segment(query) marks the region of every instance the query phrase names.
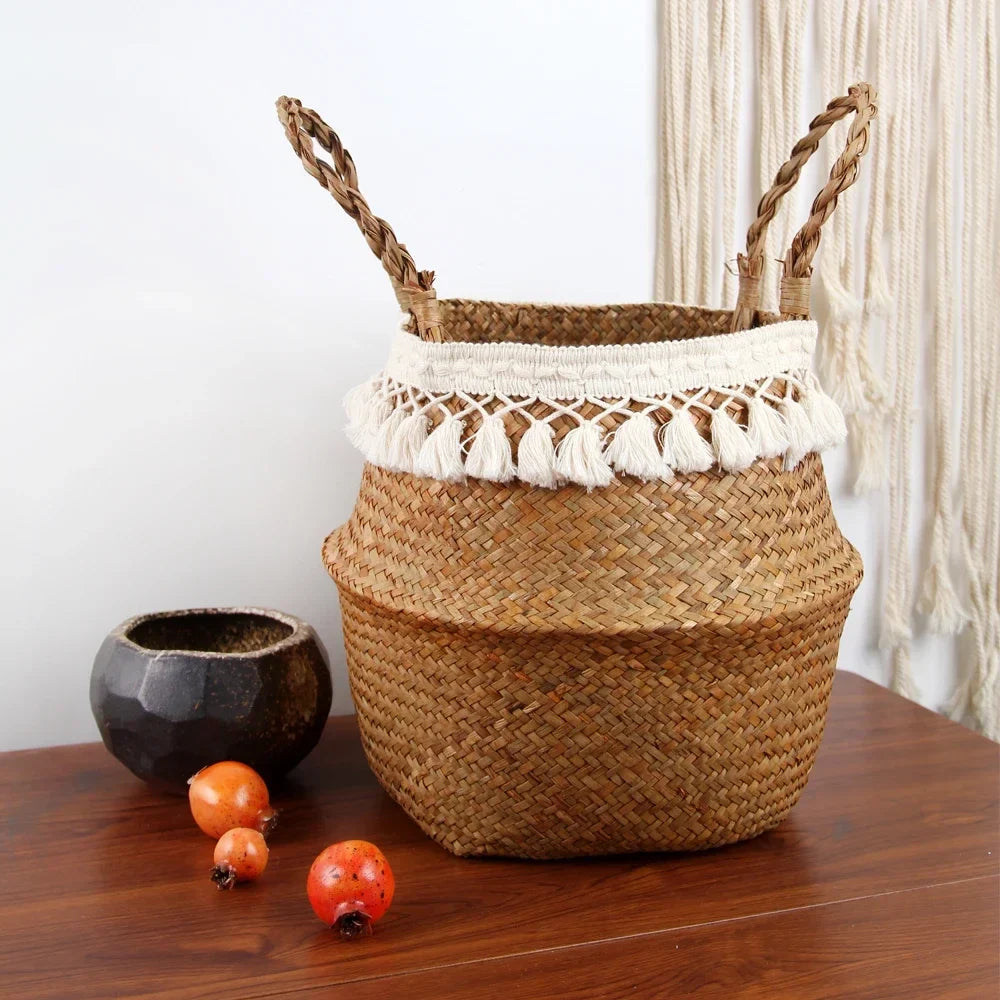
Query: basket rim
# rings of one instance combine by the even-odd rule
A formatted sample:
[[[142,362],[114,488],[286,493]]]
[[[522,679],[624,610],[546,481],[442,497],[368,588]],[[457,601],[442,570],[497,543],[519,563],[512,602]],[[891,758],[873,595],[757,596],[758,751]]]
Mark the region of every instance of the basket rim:
[[[684,310],[696,313],[718,315],[731,315],[735,309],[676,302],[665,300],[646,300],[603,302],[591,302],[532,300],[505,300],[459,296],[436,298],[437,303],[452,306],[483,307],[493,307],[503,309],[521,308],[542,311],[570,310],[588,312],[595,312],[611,310],[644,310],[649,309]]]

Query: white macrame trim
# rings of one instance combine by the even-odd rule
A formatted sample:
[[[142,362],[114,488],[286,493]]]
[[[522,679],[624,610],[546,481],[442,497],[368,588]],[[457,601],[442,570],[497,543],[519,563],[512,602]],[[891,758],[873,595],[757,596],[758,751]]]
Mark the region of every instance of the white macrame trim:
[[[784,456],[784,468],[794,468],[806,454],[842,442],[846,432],[840,410],[821,388],[810,367],[817,326],[809,321],[793,321],[726,335],[652,344],[562,347],[514,343],[432,343],[404,333],[396,339],[385,371],[351,392],[345,402],[350,421],[347,433],[369,462],[384,468],[457,483],[469,476],[503,483],[516,479],[550,489],[570,482],[590,488],[609,485],[616,473],[669,482],[677,473],[700,472],[715,467],[734,474],[759,460]],[[516,451],[509,430],[512,426],[521,431]],[[561,416],[561,438],[552,422]],[[737,422],[733,413],[746,414],[745,422]]]
[[[815,321],[790,321],[750,330],[685,340],[627,345],[553,346],[522,343],[433,343],[401,331],[394,342],[385,371],[389,378],[433,393],[459,391],[477,395],[497,394],[572,399],[580,396],[625,397],[636,395],[661,397],[709,385],[738,385],[810,367],[817,334]]]

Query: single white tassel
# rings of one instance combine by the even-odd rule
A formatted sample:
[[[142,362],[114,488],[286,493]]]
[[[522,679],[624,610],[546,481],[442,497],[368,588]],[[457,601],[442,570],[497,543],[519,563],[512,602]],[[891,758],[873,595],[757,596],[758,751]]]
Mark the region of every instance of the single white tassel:
[[[361,405],[362,393],[352,400],[351,407],[353,413],[350,423],[345,431],[350,441],[367,457],[375,436],[380,428],[390,417],[393,411],[392,404],[386,396],[373,394],[369,396],[362,413]]]
[[[375,380],[370,380],[351,389],[345,396],[343,402],[344,409],[348,418],[349,425],[356,426],[364,424],[367,420],[370,412],[370,408],[375,396]]]
[[[945,715],[957,722],[963,722],[970,713],[971,707],[972,690],[974,681],[974,674],[970,673],[961,680],[950,698],[946,702],[942,709]]]
[[[582,485],[589,489],[606,486],[614,480],[614,475],[602,452],[603,432],[599,426],[589,421],[585,421],[569,431],[558,446],[556,453],[556,472],[562,479]]]
[[[994,645],[983,651],[984,660],[976,666],[978,683],[972,694],[971,703],[973,715],[980,730],[987,738],[1000,742],[1000,651]]]
[[[725,408],[714,410],[711,420],[711,430],[712,444],[718,464],[724,471],[733,473],[742,471],[750,466],[757,456],[753,445],[748,435],[736,422]]]
[[[400,407],[391,411],[387,419],[382,422],[372,437],[368,457],[369,461],[380,467],[396,471],[391,461],[391,455],[396,436],[402,424],[406,418],[406,411]]]
[[[996,641],[1000,633],[1000,616],[992,609],[987,609],[985,622],[979,622],[974,619],[970,631],[974,646],[970,651],[969,662],[963,664],[964,670],[956,691],[944,710],[956,721],[969,721],[990,739],[1000,742],[1000,642]]]
[[[761,396],[755,396],[749,401],[748,412],[748,435],[759,457],[770,459],[783,455],[789,447],[788,434],[783,418],[776,408],[771,406]]]
[[[498,415],[484,416],[480,427],[473,438],[465,464],[466,475],[476,478],[503,483],[508,482],[515,478],[516,472],[512,458],[511,447],[502,417]]]
[[[918,608],[927,618],[928,629],[936,634],[951,635],[959,633],[967,620],[953,583],[949,565],[950,557],[944,516],[940,511],[935,514],[932,525],[929,560],[924,576]]]
[[[856,354],[859,369],[863,383],[866,402],[861,409],[865,411],[871,410],[881,412],[885,411],[888,399],[888,388],[884,379],[880,374],[876,372],[868,356],[865,344],[859,344]]]
[[[784,418],[789,445],[785,455],[783,466],[786,472],[794,469],[813,448],[813,434],[810,420],[803,406],[790,397],[785,397],[781,405],[781,412]]]
[[[864,305],[864,301],[851,292],[837,273],[834,267],[834,258],[824,258],[824,262],[832,265],[821,269],[821,279],[828,301],[829,321],[841,321],[846,324],[855,323],[861,318]]]
[[[860,412],[869,405],[864,376],[861,367],[859,353],[852,339],[855,321],[830,321],[827,325],[827,336],[818,357],[818,365],[823,384],[829,386],[834,397],[845,413]]]
[[[464,422],[450,413],[428,436],[417,456],[416,467],[416,474],[448,482],[463,482],[465,477],[462,455],[462,440],[464,433]]]
[[[817,386],[804,391],[801,401],[812,427],[813,443],[816,450],[821,450],[841,444],[847,438],[847,428],[842,411],[834,401]]]
[[[852,491],[858,496],[881,488],[885,485],[886,475],[886,466],[884,452],[884,413],[880,409],[868,413],[852,415],[848,418],[850,438],[855,454],[856,475]]]
[[[654,479],[673,478],[668,466],[664,465],[656,439],[656,425],[647,413],[634,413],[618,426],[610,443],[605,450],[605,458],[617,471],[648,481]]]
[[[870,254],[868,277],[868,294],[865,306],[867,312],[874,316],[885,316],[891,313],[894,303],[894,297],[890,291],[889,284],[881,253]]]
[[[664,472],[664,479],[669,480],[674,479],[674,469],[676,465],[676,457],[673,452],[671,442],[667,439],[666,430],[670,422],[660,425],[658,432],[658,439],[661,444],[661,461]]]
[[[420,412],[414,412],[405,417],[391,441],[388,456],[388,467],[396,471],[405,472],[414,472],[416,465],[417,457],[428,436],[429,420],[426,415]]]
[[[665,464],[670,465],[677,473],[702,472],[711,468],[715,462],[712,448],[699,432],[688,410],[680,410],[674,414],[665,427],[663,435],[664,447],[663,452]]]
[[[523,434],[518,445],[517,464],[517,472],[520,479],[528,484],[545,488],[556,488],[559,482],[555,467],[554,432],[550,422],[533,420]]]
[[[883,611],[880,628],[879,645],[881,649],[892,650],[898,647],[909,644],[912,640],[912,630],[907,615],[903,610],[900,604],[900,596],[895,589],[890,588],[887,592],[884,601]]]
[[[920,703],[921,695],[913,674],[909,645],[903,644],[894,648],[892,656],[892,689],[909,700]]]
[[[833,388],[849,412],[855,412],[855,407],[848,402],[860,399],[860,374],[852,354],[852,333],[860,322],[864,312],[864,301],[853,293],[841,276],[836,254],[824,258],[820,271],[820,278],[827,296],[828,310],[824,349],[820,358],[821,366],[828,379],[827,384]]]

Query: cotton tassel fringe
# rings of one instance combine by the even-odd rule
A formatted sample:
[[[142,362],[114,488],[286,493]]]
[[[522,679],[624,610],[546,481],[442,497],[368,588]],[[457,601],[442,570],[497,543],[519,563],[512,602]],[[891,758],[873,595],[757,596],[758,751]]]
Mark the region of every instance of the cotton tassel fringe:
[[[568,432],[556,451],[556,472],[562,478],[582,485],[589,489],[606,486],[614,480],[614,475],[602,452],[603,433],[600,427],[590,422],[584,422]]]
[[[750,400],[748,407],[748,435],[758,455],[767,459],[779,457],[787,451],[789,444],[787,429],[780,413],[757,395]]]
[[[664,462],[680,473],[708,471],[714,464],[715,458],[711,447],[698,431],[690,414],[686,409],[676,412],[666,425],[663,435],[664,446],[663,451]]]
[[[462,458],[462,440],[464,433],[464,423],[453,415],[449,415],[430,433],[417,456],[416,467],[417,474],[448,482],[456,483],[464,481],[466,475]]]
[[[555,462],[554,431],[550,423],[542,421],[533,421],[522,436],[518,446],[517,465],[518,476],[523,481],[535,486],[546,488],[554,488],[559,485],[559,478],[556,472]]]
[[[412,413],[403,420],[389,446],[388,461],[387,467],[400,472],[408,472],[415,468],[418,456],[428,436],[429,420],[423,413]]]
[[[466,475],[485,480],[501,483],[511,482],[516,476],[516,470],[512,458],[511,447],[502,416],[490,415],[483,418],[481,426],[474,436],[465,464]]]
[[[702,472],[717,467],[728,473],[741,472],[759,460],[785,455],[785,469],[792,469],[807,453],[841,441],[844,433],[843,419],[835,404],[817,386],[801,388],[798,401],[789,395],[776,406],[760,395],[746,398],[747,420],[746,428],[723,407],[705,412],[710,429],[706,438],[688,408],[677,409],[661,426],[648,411],[622,414],[623,419],[606,442],[600,421],[583,420],[566,434],[559,445],[551,421],[532,419],[521,436],[516,464],[505,415],[484,413],[477,431],[467,440],[462,416],[448,413],[435,428],[429,415],[411,399],[392,408],[389,400],[399,395],[376,388],[361,417],[360,393],[351,400],[357,405],[350,433],[371,463],[396,472],[410,472],[454,483],[472,477],[502,483],[520,479],[529,484],[552,489],[567,481],[590,488],[614,482],[615,472],[645,480],[671,481],[678,473]]]
[[[832,399],[819,389],[810,389],[804,393],[801,402],[811,426],[812,444],[815,449],[821,450],[838,445],[846,439],[847,428],[842,411]]]
[[[605,458],[616,471],[648,481],[654,479],[668,480],[673,477],[672,470],[664,462],[656,441],[656,425],[647,413],[637,413],[631,416],[618,427],[605,451]]]
[[[351,389],[344,398],[343,405],[350,426],[360,426],[367,421],[375,395],[375,380],[361,384]]]
[[[396,437],[406,418],[406,411],[400,407],[391,411],[387,419],[383,421],[374,434],[369,452],[369,457],[372,462],[381,467],[401,471],[392,461],[392,452]]]
[[[787,396],[782,403],[780,409],[785,421],[786,430],[789,443],[785,456],[783,466],[786,471],[792,471],[813,448],[813,433],[811,424],[808,414],[802,404]]]
[[[367,452],[373,435],[384,422],[389,419],[393,411],[392,405],[386,396],[377,394],[376,383],[372,381],[356,387],[347,394],[344,400],[344,406],[349,422],[345,432],[350,440],[363,454]]]
[[[719,465],[724,471],[732,473],[739,472],[749,467],[757,457],[752,442],[747,434],[723,407],[713,412],[711,423],[711,435],[713,448]]]

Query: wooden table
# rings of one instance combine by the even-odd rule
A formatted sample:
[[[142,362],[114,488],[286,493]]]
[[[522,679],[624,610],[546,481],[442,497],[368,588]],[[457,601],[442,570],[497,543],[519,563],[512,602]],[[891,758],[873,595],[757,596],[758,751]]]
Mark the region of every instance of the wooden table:
[[[185,799],[156,795],[126,772],[99,744],[0,754],[0,995],[6,998],[315,998],[337,996],[364,998],[679,998],[995,998],[998,994],[998,914],[1000,910],[1000,758],[997,745],[846,672],[837,678],[828,732],[808,789],[789,819],[776,831],[743,845],[689,856],[645,856],[549,863],[452,858],[423,835],[379,788],[366,767],[352,718],[332,719],[321,746],[274,797],[283,812],[266,874],[259,883],[220,893],[207,880],[213,844],[192,825]],[[304,894],[305,875],[313,858],[326,843],[352,837],[374,840],[386,851],[397,876],[396,903],[371,938],[344,944],[314,918]]]

